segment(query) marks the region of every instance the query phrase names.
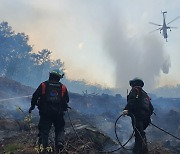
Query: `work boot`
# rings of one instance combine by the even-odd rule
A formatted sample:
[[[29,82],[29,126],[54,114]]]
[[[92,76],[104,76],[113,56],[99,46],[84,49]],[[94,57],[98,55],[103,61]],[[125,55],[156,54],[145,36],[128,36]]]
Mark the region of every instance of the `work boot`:
[[[64,140],[65,136],[64,129],[63,130],[56,132],[55,133],[55,145],[56,151],[60,152],[61,151],[63,150],[64,146]]]
[[[133,154],[139,154],[139,150],[138,145],[139,143],[137,142],[139,142],[136,138],[135,141],[133,149]]]
[[[63,149],[64,148],[64,144],[62,142],[58,142],[55,146],[56,154],[59,154]]]
[[[143,142],[143,148],[142,146],[143,150],[143,154],[149,154],[148,149],[146,136],[144,139],[145,145]]]
[[[141,139],[139,138],[135,138],[135,143],[133,149],[133,154],[146,154],[144,153],[143,152],[143,144]]]
[[[39,134],[38,137],[39,137],[38,142],[39,147],[42,146],[43,146],[43,147],[45,150],[48,145],[48,134],[44,134],[46,133],[42,134]]]
[[[47,154],[47,151],[45,150],[39,153],[40,154]]]

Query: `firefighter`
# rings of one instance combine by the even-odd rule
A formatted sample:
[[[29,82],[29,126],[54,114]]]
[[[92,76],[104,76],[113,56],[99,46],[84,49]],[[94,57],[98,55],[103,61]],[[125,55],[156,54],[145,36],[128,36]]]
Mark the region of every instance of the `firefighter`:
[[[142,79],[138,78],[134,78],[134,79],[129,81],[129,83],[132,89],[127,97],[127,104],[124,109],[123,111],[123,115],[127,115],[131,116],[132,120],[132,125],[135,131],[135,143],[133,149],[133,153],[136,154],[148,154],[148,150],[146,137],[145,132],[144,130],[147,128],[151,121],[150,117],[151,117],[152,114],[154,109],[151,103],[150,98],[148,95],[142,88],[144,85],[144,83]]]
[[[63,149],[64,139],[64,128],[65,124],[64,117],[64,111],[67,111],[69,99],[68,92],[66,86],[61,83],[60,80],[63,76],[65,74],[61,74],[59,70],[53,70],[53,71],[49,73],[49,80],[46,81],[41,83],[34,93],[32,97],[31,103],[31,107],[29,109],[29,113],[37,106],[39,110],[40,119],[39,122],[38,126],[39,132],[38,136],[39,138],[38,142],[39,146],[42,145],[44,150],[45,151],[48,145],[48,138],[49,134],[52,124],[54,125],[55,131],[55,147],[58,152]]]

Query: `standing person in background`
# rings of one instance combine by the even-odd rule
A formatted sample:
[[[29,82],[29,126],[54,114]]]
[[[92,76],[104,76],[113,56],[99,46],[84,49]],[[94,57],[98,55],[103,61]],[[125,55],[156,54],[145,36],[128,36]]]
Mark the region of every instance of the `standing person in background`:
[[[41,83],[34,93],[32,97],[31,103],[31,107],[29,109],[29,114],[34,109],[36,105],[38,106],[40,118],[38,126],[39,131],[38,138],[39,136],[38,144],[43,146],[45,152],[48,145],[48,138],[49,134],[52,124],[54,125],[55,131],[55,147],[57,152],[58,152],[63,149],[64,139],[64,128],[65,124],[64,117],[64,111],[67,111],[69,99],[68,92],[66,86],[59,82],[62,77],[63,79],[63,74],[61,74],[59,70],[53,70],[49,75],[49,80],[46,81]]]
[[[144,130],[147,128],[151,121],[151,119],[150,118],[153,113],[154,108],[153,107],[151,103],[150,98],[148,95],[142,88],[144,85],[144,81],[139,78],[134,78],[134,79],[129,81],[129,83],[132,89],[127,97],[127,104],[123,111],[123,115],[130,115],[132,119],[132,125],[135,131],[135,143],[133,149],[133,153],[136,154],[148,154],[148,150],[146,137],[145,132]]]

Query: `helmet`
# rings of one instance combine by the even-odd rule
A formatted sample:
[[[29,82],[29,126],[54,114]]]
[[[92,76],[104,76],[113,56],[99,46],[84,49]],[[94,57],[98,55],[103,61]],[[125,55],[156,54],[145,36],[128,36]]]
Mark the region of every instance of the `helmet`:
[[[139,86],[143,87],[144,85],[144,84],[143,80],[137,77],[129,81],[130,86]]]
[[[58,69],[55,69],[51,71],[50,74],[50,75],[54,75],[58,77],[63,78],[64,74],[65,73],[60,73],[62,72]]]

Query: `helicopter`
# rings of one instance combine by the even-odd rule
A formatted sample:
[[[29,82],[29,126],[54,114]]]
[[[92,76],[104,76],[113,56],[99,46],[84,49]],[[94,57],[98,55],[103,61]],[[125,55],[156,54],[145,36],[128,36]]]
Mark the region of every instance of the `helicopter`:
[[[165,38],[167,43],[167,40],[168,37],[167,32],[168,28],[171,32],[171,29],[176,29],[179,27],[175,27],[169,26],[168,25],[178,19],[180,16],[179,16],[167,23],[166,22],[165,18],[166,19],[165,13],[166,15],[167,11],[161,12],[163,15],[163,24],[161,25],[162,24],[158,24],[151,22],[148,23],[158,26],[160,26],[160,27],[152,31],[153,32],[159,30],[160,30],[160,34],[162,30],[162,34],[164,38],[164,40]]]

